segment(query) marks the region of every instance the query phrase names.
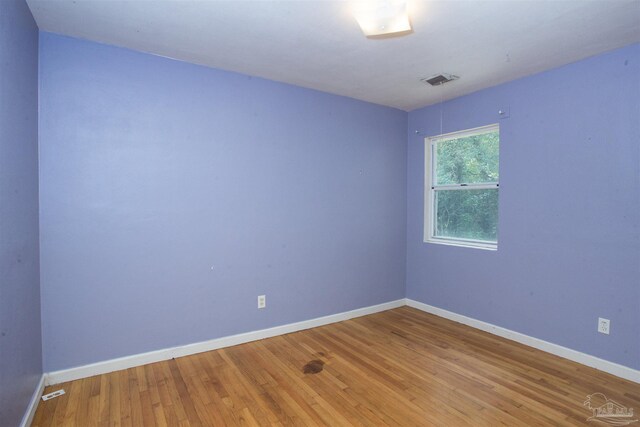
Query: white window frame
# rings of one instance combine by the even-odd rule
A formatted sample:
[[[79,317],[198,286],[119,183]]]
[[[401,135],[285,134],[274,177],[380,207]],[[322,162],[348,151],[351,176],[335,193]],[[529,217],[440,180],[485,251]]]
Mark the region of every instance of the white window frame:
[[[435,179],[434,174],[435,173],[434,162],[437,163],[437,157],[435,147],[437,143],[464,137],[499,131],[499,124],[493,124],[489,125],[425,138],[425,176],[424,199],[424,243],[431,243],[455,246],[477,248],[488,250],[497,250],[498,242],[491,242],[460,238],[455,238],[437,237],[434,235],[435,217],[435,198],[437,190],[469,190],[492,189],[499,189],[499,182],[495,182],[487,183],[442,185],[434,186]]]

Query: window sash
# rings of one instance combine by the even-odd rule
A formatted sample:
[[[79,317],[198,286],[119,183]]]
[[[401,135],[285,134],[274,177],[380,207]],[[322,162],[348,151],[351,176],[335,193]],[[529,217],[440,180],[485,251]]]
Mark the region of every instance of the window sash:
[[[451,186],[465,186],[489,184],[498,184],[498,182],[486,183],[467,183],[445,184],[436,184],[437,180],[436,174],[438,162],[436,144],[444,142],[459,139],[471,136],[482,135],[490,133],[499,132],[499,124],[493,124],[487,126],[456,132],[454,132],[438,136],[427,138],[431,157],[430,168],[431,166],[431,173],[430,182],[432,187]]]
[[[437,191],[440,190],[446,191],[457,190],[481,190],[483,189],[496,190],[500,187],[497,184],[493,185],[479,185],[475,187],[471,186],[455,186],[455,188],[441,188],[449,186],[434,187],[430,193],[431,201],[431,216],[432,218],[430,226],[431,228],[429,241],[433,242],[437,241],[441,243],[451,242],[450,244],[458,243],[459,246],[464,246],[485,247],[488,249],[492,249],[497,248],[497,240],[487,240],[473,239],[461,237],[456,237],[437,235]]]
[[[467,190],[492,189],[499,188],[499,182],[494,182],[492,183],[466,184],[457,184],[435,185],[430,188],[435,191],[442,190]]]

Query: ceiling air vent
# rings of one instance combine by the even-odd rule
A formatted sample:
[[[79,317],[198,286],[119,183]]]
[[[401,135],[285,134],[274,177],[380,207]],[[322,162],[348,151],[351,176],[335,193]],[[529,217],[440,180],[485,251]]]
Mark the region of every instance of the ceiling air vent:
[[[451,81],[458,79],[459,77],[454,75],[442,73],[428,78],[424,78],[420,80],[423,82],[429,84],[433,86],[438,86]]]

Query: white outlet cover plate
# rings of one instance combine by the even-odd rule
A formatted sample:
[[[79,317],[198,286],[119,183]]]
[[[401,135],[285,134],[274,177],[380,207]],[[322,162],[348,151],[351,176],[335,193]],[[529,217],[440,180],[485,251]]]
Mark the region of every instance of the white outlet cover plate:
[[[598,332],[605,334],[609,334],[610,330],[610,321],[609,319],[599,318],[598,321]]]

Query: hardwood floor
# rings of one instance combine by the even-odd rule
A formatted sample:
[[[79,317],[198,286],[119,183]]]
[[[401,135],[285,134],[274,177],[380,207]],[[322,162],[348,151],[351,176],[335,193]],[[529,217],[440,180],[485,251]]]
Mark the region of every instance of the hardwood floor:
[[[592,413],[583,405],[588,395],[598,392],[640,413],[640,385],[516,343],[407,307],[384,312],[339,323],[264,340],[47,387],[45,394],[64,387],[66,395],[39,404],[32,426],[157,426],[313,425],[472,426],[594,425],[585,421]]]

